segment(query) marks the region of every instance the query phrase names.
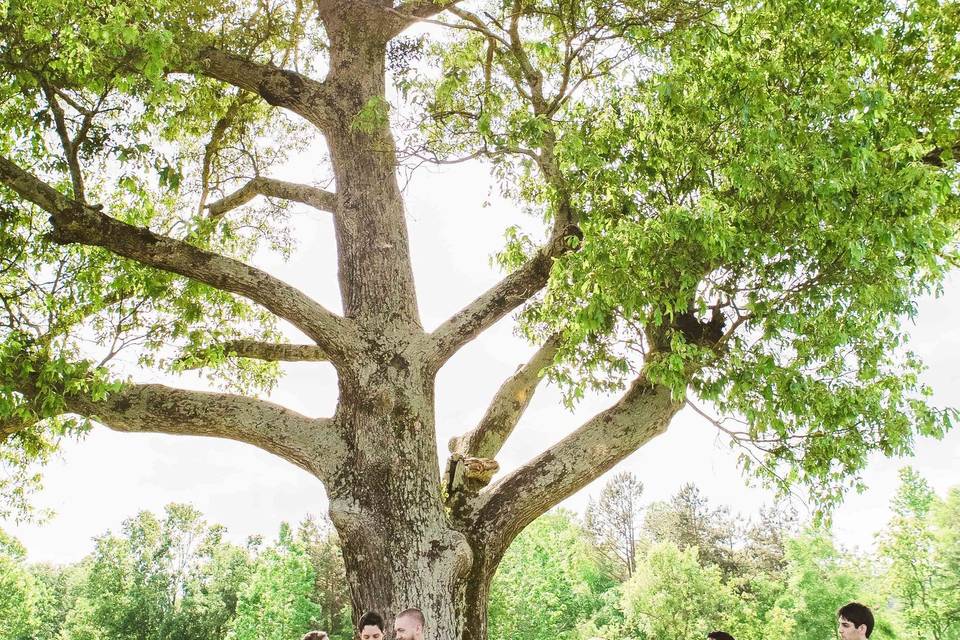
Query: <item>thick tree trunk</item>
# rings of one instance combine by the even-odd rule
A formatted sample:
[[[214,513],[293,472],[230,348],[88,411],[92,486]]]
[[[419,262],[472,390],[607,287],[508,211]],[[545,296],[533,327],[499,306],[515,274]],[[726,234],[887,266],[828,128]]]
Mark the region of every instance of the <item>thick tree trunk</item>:
[[[341,375],[341,407],[334,420],[343,433],[349,434],[347,463],[328,486],[331,518],[340,534],[355,617],[372,608],[389,619],[411,605],[423,609],[430,623],[427,638],[457,639],[461,637],[466,578],[472,564],[472,552],[465,536],[453,528],[444,508],[439,481],[434,429],[432,378],[421,375],[421,368],[407,364],[402,357],[394,355],[375,367],[363,368],[359,377]]]
[[[403,203],[395,173],[396,151],[385,109],[385,58],[388,35],[377,33],[383,13],[375,10],[367,21],[362,5],[332,9],[326,21],[331,43],[331,73],[326,82],[333,88],[343,117],[325,132],[337,182],[336,228],[340,280],[345,315],[358,325],[366,348],[354,362],[339,368],[340,403],[334,422],[348,446],[340,471],[328,484],[331,518],[341,538],[355,620],[367,609],[377,610],[391,623],[394,616],[407,607],[421,607],[429,622],[425,638],[450,640],[461,639],[466,578],[472,563],[472,552],[465,536],[450,525],[441,492],[434,420],[434,377],[420,345],[424,335],[417,310]]]

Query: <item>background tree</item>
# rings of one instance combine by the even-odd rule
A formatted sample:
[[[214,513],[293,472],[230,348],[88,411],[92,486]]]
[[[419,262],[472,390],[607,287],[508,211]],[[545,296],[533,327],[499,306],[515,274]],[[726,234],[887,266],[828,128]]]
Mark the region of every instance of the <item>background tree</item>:
[[[132,0],[93,6],[83,0],[8,0],[0,5],[0,185],[0,428],[3,456],[23,471],[92,419],[116,430],[225,437],[255,445],[304,468],[324,483],[341,543],[354,611],[372,607],[391,614],[413,603],[426,604],[434,638],[485,638],[490,581],[512,540],[530,523],[663,431],[688,396],[709,403],[724,419],[715,424],[744,451],[743,467],[785,488],[800,484],[822,507],[834,503],[874,453],[909,453],[915,434],[942,435],[952,415],[928,406],[915,357],[904,351],[902,321],[955,261],[957,209],[958,11],[955,3],[831,0],[810,11],[806,2],[524,0],[185,2]],[[506,192],[545,221],[540,236],[511,231],[503,255],[504,279],[435,328],[422,327],[396,166],[409,159],[489,158]],[[483,419],[452,444],[444,466],[436,445],[434,382],[445,362],[488,327],[515,310],[537,351],[495,394]],[[282,214],[289,202],[331,214],[343,313],[336,313],[253,265],[258,249],[288,252],[296,235]],[[623,392],[615,403],[525,464],[495,480],[496,457],[543,378],[561,384],[571,405],[589,388]],[[255,397],[276,383],[277,361],[329,361],[338,375],[339,404],[331,417],[307,417]],[[115,356],[125,351],[142,367],[174,373],[199,367],[224,390],[206,393],[140,381],[124,374]],[[286,154],[317,137],[326,145],[309,185],[281,180]],[[422,48],[397,39],[409,26],[428,19],[438,27]],[[397,148],[392,103],[422,125]],[[159,615],[165,594],[145,582],[143,616]],[[123,563],[135,556],[104,546]]]
[[[614,585],[607,562],[591,544],[589,536],[567,511],[560,510],[543,516],[529,526],[512,544],[498,570],[492,585],[490,608],[491,637],[525,640],[577,639],[577,627],[600,609],[603,603],[601,596]]]
[[[335,531],[327,518],[316,518],[308,516],[298,527],[297,539],[303,546],[310,560],[315,576],[313,599],[320,605],[321,613],[317,620],[319,627],[326,631],[335,640],[352,640],[353,628],[350,613],[349,593],[340,543]]]
[[[18,541],[0,530],[0,636],[14,640],[26,640],[32,636],[36,625],[37,605],[37,591],[31,575],[22,566],[25,555],[25,549]]]
[[[252,574],[240,593],[237,608],[237,615],[227,636],[228,640],[282,640],[303,635],[319,621],[322,610],[312,598],[316,579],[314,568],[304,546],[293,537],[289,527],[284,523],[281,527],[278,543],[260,554]]]
[[[645,537],[638,546],[636,575],[618,582],[594,539],[568,511],[559,510],[538,518],[512,545],[494,579],[489,620],[494,633],[505,637],[586,640],[668,640],[687,634],[700,639],[706,626],[721,626],[743,640],[760,640],[784,634],[819,640],[835,635],[834,610],[851,599],[871,604],[879,621],[873,637],[881,639],[931,637],[924,618],[906,619],[917,612],[896,589],[901,572],[890,559],[876,553],[838,549],[827,529],[804,529],[775,536],[784,546],[763,544],[778,561],[775,569],[743,559],[736,574],[725,576],[718,566],[703,559],[694,545],[682,550],[672,539],[653,541]],[[243,632],[249,637],[267,637],[284,633],[282,629],[309,625],[303,612],[314,611],[311,617],[325,622],[331,615],[324,607],[327,595],[316,578],[310,586],[318,539],[331,544],[335,539],[325,535],[322,519],[306,518],[293,537],[289,527],[281,527],[281,537],[264,549],[262,540],[251,539],[245,548],[217,540],[207,562],[194,562],[179,614],[148,617],[137,630],[140,638],[218,640]],[[6,605],[0,623],[8,629],[20,622],[21,638],[32,640],[110,640],[116,631],[100,625],[117,617],[104,615],[103,587],[91,583],[93,564],[104,560],[100,550],[72,566],[31,565],[23,560],[23,547],[7,545],[19,560],[16,569],[32,596],[23,598],[23,589],[4,592]],[[949,564],[956,555],[955,488],[942,499],[936,496],[928,513],[931,534],[919,539],[932,543],[928,575],[932,608],[941,612],[943,637],[952,639],[957,627],[952,601],[956,576]],[[157,572],[155,563],[139,562],[126,565],[127,584],[143,584]],[[907,469],[901,494],[916,493],[925,481]],[[333,637],[348,640],[354,636],[349,628],[336,631]],[[768,515],[778,510],[768,507],[766,521],[783,523],[783,518]],[[743,557],[749,556],[749,535],[741,541]],[[132,597],[117,592],[118,610]],[[177,584],[175,573],[166,572],[167,588]],[[909,536],[909,530],[896,530],[896,536]],[[127,540],[107,534],[101,540]],[[128,523],[148,521],[142,514]],[[108,579],[118,572],[100,571]],[[243,594],[242,612],[235,606]],[[881,537],[891,536],[892,524]]]
[[[589,501],[585,514],[585,527],[594,535],[599,547],[613,556],[622,566],[626,577],[632,576],[635,566],[635,559],[641,523],[640,519],[641,507],[640,501],[643,491],[643,484],[633,473],[623,472],[613,476],[603,487],[598,502]]]
[[[163,521],[148,511],[124,522],[122,535],[107,534],[97,539],[94,552],[82,575],[84,582],[59,597],[64,604],[66,617],[61,623],[68,637],[96,637],[137,640],[155,639],[184,640],[223,637],[227,623],[234,616],[239,579],[245,579],[250,561],[244,550],[221,542],[222,527],[208,525],[196,509],[187,505],[172,504],[167,507]],[[68,573],[60,579],[76,583]],[[77,588],[79,595],[69,593]]]
[[[687,484],[665,503],[654,503],[648,508],[644,523],[644,531],[652,540],[673,542],[679,549],[697,548],[699,557],[707,563],[717,565],[726,576],[740,573],[737,561],[737,546],[740,535],[739,527],[726,506],[712,507],[707,499],[695,485]]]
[[[624,584],[622,605],[628,629],[633,629],[646,639],[679,638],[686,640],[705,637],[709,631],[731,627],[731,617],[736,611],[734,592],[723,583],[721,572],[716,565],[700,565],[696,546],[682,550],[670,541],[656,544],[646,552],[638,564],[637,574]]]
[[[937,533],[936,560],[940,572],[937,588],[947,629],[946,637],[955,639],[960,637],[960,487],[952,487],[946,497],[934,512],[934,520]]]
[[[887,527],[878,537],[880,552],[891,562],[888,574],[892,594],[899,602],[910,637],[948,638],[952,639],[960,636],[960,612],[957,607],[958,599],[955,589],[957,582],[950,558],[956,556],[956,500],[955,491],[950,494],[947,502],[941,501],[917,472],[909,467],[900,471],[901,485],[891,504],[894,515]]]

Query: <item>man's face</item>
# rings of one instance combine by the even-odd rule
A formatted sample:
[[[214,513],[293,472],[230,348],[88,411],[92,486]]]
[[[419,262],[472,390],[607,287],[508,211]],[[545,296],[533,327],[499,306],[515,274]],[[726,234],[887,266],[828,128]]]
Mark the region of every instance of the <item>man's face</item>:
[[[380,628],[374,625],[366,625],[360,632],[360,640],[383,640],[383,633]]]
[[[839,617],[838,622],[838,629],[841,640],[866,640],[866,625],[855,626],[852,622],[842,617]]]
[[[422,640],[422,627],[416,619],[411,616],[401,616],[396,619],[394,626],[396,640]]]

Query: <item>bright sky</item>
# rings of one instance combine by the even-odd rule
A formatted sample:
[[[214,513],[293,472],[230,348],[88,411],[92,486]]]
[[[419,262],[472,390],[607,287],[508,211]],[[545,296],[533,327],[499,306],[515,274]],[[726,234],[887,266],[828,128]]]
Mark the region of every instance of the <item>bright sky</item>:
[[[321,483],[298,467],[248,445],[213,439],[140,434],[119,434],[98,426],[82,441],[65,445],[62,456],[45,469],[46,487],[35,502],[57,513],[44,525],[21,525],[0,521],[0,526],[24,542],[32,561],[75,562],[93,549],[93,538],[109,530],[118,530],[123,520],[144,509],[159,512],[169,502],[191,502],[213,522],[224,524],[235,542],[257,533],[273,539],[281,521],[300,521],[306,514],[326,511],[326,501]],[[423,321],[431,330],[502,276],[488,260],[502,245],[503,228],[524,220],[514,205],[498,198],[483,168],[463,166],[436,171],[421,170],[407,189],[408,218]],[[715,504],[725,504],[748,516],[771,498],[764,490],[747,487],[731,451],[710,424],[687,409],[676,417],[667,432],[631,456],[614,471],[633,471],[644,481],[646,501],[666,499],[687,482],[695,482]],[[533,350],[512,334],[512,320],[505,319],[463,350],[442,370],[437,385],[438,445],[445,454],[448,439],[474,426],[497,387]],[[918,441],[916,456],[908,460],[873,459],[865,475],[869,489],[862,495],[850,495],[835,517],[835,535],[844,546],[868,547],[889,516],[887,505],[897,483],[897,470],[907,464],[915,466],[940,493],[960,482],[960,429],[940,441]],[[922,300],[913,345],[930,366],[928,378],[939,404],[956,403],[960,370],[956,367],[960,346],[960,280],[954,278],[941,299]],[[298,213],[301,249],[289,264],[268,260],[264,266],[331,308],[339,309],[332,225],[323,215]],[[613,397],[587,399],[573,415],[562,407],[555,389],[542,388],[499,458],[503,470],[514,468],[614,401]],[[270,399],[312,416],[331,416],[337,394],[332,366],[312,363],[286,366],[287,375]],[[564,503],[581,513],[589,495],[599,493],[604,477]],[[203,382],[193,375],[178,383],[202,389]]]

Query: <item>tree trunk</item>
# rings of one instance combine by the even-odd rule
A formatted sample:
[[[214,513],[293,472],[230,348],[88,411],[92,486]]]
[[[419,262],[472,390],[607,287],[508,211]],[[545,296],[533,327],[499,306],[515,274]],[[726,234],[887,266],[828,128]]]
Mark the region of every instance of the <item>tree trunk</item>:
[[[407,607],[422,608],[430,624],[425,637],[449,640],[463,637],[463,609],[473,553],[464,534],[454,529],[445,509],[438,476],[438,458],[434,439],[433,376],[423,376],[421,367],[408,365],[403,357],[395,355],[370,370],[362,369],[360,377],[341,376],[342,403],[335,419],[342,432],[349,434],[347,462],[338,476],[328,486],[331,519],[340,534],[355,620],[366,610],[375,609],[391,623],[394,616]]]
[[[331,519],[340,534],[355,623],[365,610],[377,610],[391,626],[395,615],[408,607],[422,608],[428,621],[425,638],[449,640],[461,638],[467,574],[472,563],[472,552],[465,536],[450,525],[441,492],[434,420],[434,371],[427,366],[418,342],[424,335],[417,310],[403,203],[395,175],[396,152],[386,113],[384,65],[388,36],[378,37],[376,21],[364,21],[359,5],[343,22],[331,14],[326,23],[331,42],[331,75],[326,82],[335,87],[344,117],[326,133],[337,184],[336,228],[340,279],[345,315],[356,322],[367,348],[353,364],[339,369],[340,403],[334,420],[348,447],[340,473],[327,485]]]

